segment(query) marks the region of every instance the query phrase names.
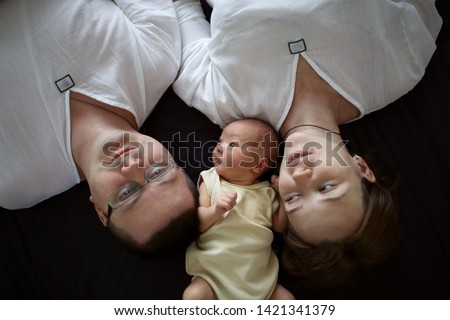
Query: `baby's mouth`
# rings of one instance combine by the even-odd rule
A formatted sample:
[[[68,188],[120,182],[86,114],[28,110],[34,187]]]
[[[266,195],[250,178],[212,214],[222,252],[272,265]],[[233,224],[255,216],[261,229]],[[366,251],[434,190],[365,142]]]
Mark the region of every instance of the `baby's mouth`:
[[[213,155],[212,157],[212,161],[215,166],[218,166],[222,164],[222,157],[217,155]]]

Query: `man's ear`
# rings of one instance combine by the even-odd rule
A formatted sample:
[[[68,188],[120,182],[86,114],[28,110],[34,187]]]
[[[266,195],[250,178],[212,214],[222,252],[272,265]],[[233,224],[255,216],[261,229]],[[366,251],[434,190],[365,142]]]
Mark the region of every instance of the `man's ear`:
[[[268,167],[267,159],[265,158],[261,158],[260,162],[254,167],[253,167],[252,171],[259,174],[263,173]]]
[[[102,210],[96,205],[94,200],[92,196],[92,194],[89,198],[89,200],[94,206],[96,212],[100,220],[104,227],[107,227],[109,221],[105,214],[103,210]]]
[[[374,183],[376,182],[376,178],[373,172],[369,167],[363,158],[357,155],[354,155],[353,158],[354,162],[355,161],[359,168],[361,173],[361,176],[368,180],[369,182]]]

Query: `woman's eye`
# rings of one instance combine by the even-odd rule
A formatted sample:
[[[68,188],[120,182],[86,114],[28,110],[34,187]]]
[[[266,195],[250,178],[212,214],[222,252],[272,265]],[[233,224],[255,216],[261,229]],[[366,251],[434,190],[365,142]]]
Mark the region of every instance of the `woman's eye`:
[[[334,189],[335,185],[336,184],[325,184],[323,185],[319,188],[320,193],[321,192],[327,192],[333,189]]]
[[[288,195],[285,200],[285,201],[289,203],[300,199],[303,196],[299,193],[297,194]]]

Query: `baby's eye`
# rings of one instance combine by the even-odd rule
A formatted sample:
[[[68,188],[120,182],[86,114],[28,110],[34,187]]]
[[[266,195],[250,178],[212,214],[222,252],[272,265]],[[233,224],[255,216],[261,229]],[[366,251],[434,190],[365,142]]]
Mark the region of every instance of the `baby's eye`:
[[[229,147],[234,148],[234,147],[238,147],[239,145],[239,144],[235,142],[231,142],[230,144],[229,142]]]

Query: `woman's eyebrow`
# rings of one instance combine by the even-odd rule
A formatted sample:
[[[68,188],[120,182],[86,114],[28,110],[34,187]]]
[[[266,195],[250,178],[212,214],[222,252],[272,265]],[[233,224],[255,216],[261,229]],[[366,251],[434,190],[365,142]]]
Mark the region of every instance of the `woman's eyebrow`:
[[[340,194],[328,196],[320,199],[320,202],[337,201],[343,197],[347,194],[347,191],[341,193]]]
[[[300,210],[304,209],[303,208],[303,204],[299,204],[299,205],[293,207],[288,210],[286,210],[286,214],[290,215],[291,214],[295,211]]]

